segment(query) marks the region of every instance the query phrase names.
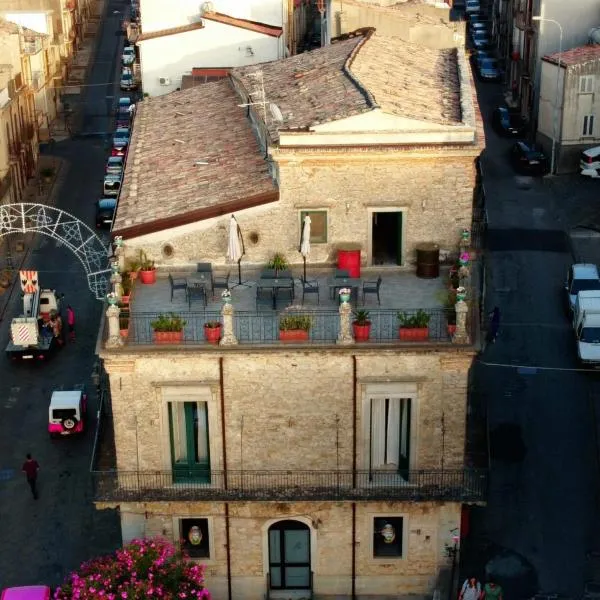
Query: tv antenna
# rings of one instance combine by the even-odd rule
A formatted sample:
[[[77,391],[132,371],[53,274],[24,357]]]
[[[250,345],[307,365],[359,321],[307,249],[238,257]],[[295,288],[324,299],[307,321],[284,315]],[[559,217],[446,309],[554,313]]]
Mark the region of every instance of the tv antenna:
[[[250,92],[250,96],[255,99],[255,101],[238,105],[239,107],[260,106],[262,107],[265,126],[268,126],[267,113],[267,106],[268,108],[273,120],[279,123],[283,123],[283,116],[278,106],[274,103],[269,102],[266,98],[264,87],[264,80],[262,70],[256,70],[248,75],[256,80],[257,86]]]

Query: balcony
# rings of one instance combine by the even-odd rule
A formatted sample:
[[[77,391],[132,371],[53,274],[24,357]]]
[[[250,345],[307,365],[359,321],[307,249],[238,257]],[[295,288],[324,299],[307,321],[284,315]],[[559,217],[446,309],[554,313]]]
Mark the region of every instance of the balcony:
[[[42,41],[40,37],[34,37],[32,38],[25,38],[22,43],[22,50],[23,54],[28,55],[34,55],[41,51],[43,46]]]
[[[216,471],[205,472],[202,480],[175,481],[172,471],[91,471],[96,502],[196,501],[376,501],[445,501],[471,503],[485,502],[487,488],[487,469],[462,469],[458,470],[417,470],[400,473],[385,471],[276,471],[272,470]]]

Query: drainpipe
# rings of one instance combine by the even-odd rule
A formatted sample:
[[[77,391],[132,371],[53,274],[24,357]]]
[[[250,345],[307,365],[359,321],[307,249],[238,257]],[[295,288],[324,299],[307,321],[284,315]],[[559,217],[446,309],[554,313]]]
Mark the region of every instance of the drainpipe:
[[[229,508],[229,504],[227,501],[225,504],[225,525],[226,547],[227,576],[227,582],[228,600],[232,600],[232,588],[231,565],[230,538],[230,523]]]
[[[352,382],[353,386],[352,415],[352,449],[353,447],[352,456],[352,486],[355,490],[357,486],[357,447],[356,449],[357,441],[357,360],[355,355],[352,355],[352,362],[353,371]]]
[[[225,407],[224,380],[223,357],[219,357],[219,385],[220,391],[221,425],[223,464],[223,484],[225,492],[228,488],[227,465],[226,439],[225,432]],[[226,547],[227,577],[228,600],[232,600],[231,556],[230,547],[230,528],[229,503],[225,502],[225,525]]]
[[[351,575],[351,599],[356,600],[356,503],[352,502],[352,556]]]

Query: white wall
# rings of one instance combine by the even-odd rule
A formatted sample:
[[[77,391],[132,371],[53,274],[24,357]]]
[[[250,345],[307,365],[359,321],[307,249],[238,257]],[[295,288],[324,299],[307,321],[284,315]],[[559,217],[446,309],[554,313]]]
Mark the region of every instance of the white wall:
[[[538,132],[543,134],[550,138],[554,138],[554,130],[555,114],[557,119],[557,141],[560,137],[561,118],[564,78],[565,70],[561,68],[559,83],[558,112],[555,113],[557,78],[558,66],[542,60],[541,65],[538,122]]]
[[[282,56],[282,39],[206,20],[205,28],[184,33],[147,40],[139,43],[143,91],[151,96],[162,95],[175,90],[180,86],[183,74],[190,74],[193,68],[234,67],[250,65],[275,60]],[[171,85],[162,87],[159,83],[159,77],[170,77]],[[247,47],[253,48],[254,56],[247,56]]]
[[[166,11],[164,0],[141,0],[140,8],[142,32],[147,33],[189,24],[200,20],[202,7],[204,0],[170,0]],[[283,7],[285,0],[211,0],[215,11],[231,16],[277,26],[283,26]]]

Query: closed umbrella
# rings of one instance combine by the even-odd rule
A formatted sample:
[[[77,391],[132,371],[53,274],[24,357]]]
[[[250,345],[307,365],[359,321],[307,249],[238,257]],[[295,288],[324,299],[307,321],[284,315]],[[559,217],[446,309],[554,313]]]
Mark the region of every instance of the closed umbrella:
[[[301,255],[302,253],[304,264],[304,279],[306,282],[306,259],[310,253],[311,220],[307,214],[304,219],[302,232],[302,236],[300,250]]]
[[[244,253],[244,246],[239,226],[233,214],[230,219],[227,256],[228,260],[238,263],[238,285],[243,285],[241,277],[241,260]]]

